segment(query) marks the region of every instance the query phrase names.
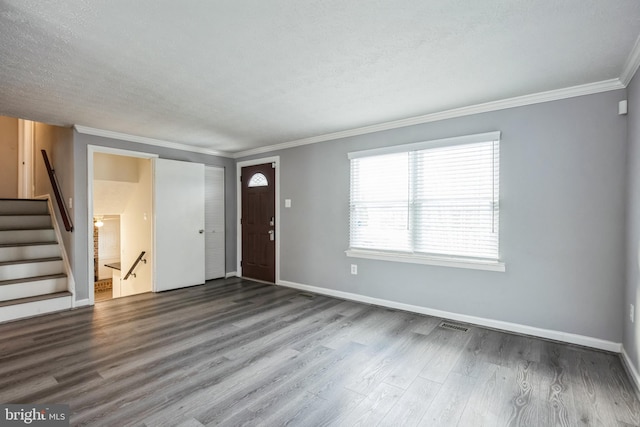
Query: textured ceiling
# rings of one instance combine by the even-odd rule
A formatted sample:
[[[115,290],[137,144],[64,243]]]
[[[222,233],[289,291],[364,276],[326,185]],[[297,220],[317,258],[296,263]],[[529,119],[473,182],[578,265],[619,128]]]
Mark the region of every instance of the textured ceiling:
[[[636,0],[574,0],[552,1],[512,0],[384,0],[356,1],[332,0],[232,0],[202,1],[114,0],[89,1],[0,0],[0,114],[62,125],[80,125],[232,152],[326,134],[501,99],[620,78],[640,32],[640,3]]]

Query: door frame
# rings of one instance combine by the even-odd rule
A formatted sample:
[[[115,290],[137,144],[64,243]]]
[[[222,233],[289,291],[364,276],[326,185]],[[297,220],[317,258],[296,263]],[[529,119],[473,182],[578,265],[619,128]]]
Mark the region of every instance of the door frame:
[[[280,283],[280,198],[280,156],[273,156],[269,157],[243,161],[236,163],[237,213],[237,263],[236,272],[237,276],[242,277],[242,269],[241,265],[242,255],[242,226],[241,222],[242,208],[242,194],[240,182],[241,174],[243,167],[251,166],[268,163],[275,164],[275,238],[276,242],[275,249],[275,285]]]
[[[209,260],[206,257],[206,206],[207,201],[206,194],[207,183],[206,179],[207,169],[216,169],[222,172],[222,188],[223,198],[222,215],[222,222],[223,226],[222,230],[223,236],[223,262],[222,260],[223,268],[223,275],[220,277],[224,278],[228,277],[226,270],[226,261],[227,257],[226,250],[227,247],[226,242],[226,194],[226,168],[222,166],[209,165],[205,164],[205,263]],[[205,280],[207,280],[206,277],[206,264],[205,267]]]
[[[88,273],[88,298],[90,307],[95,304],[95,284],[92,273],[94,266],[93,262],[94,250],[94,244],[93,219],[94,215],[93,206],[93,202],[94,160],[94,153],[100,153],[109,154],[147,159],[151,160],[159,157],[159,155],[150,153],[140,152],[95,145],[87,145],[87,230],[88,234],[87,245],[87,251],[88,257],[87,261]],[[153,214],[151,215],[152,225],[152,240],[151,244],[155,249],[155,242],[154,238],[155,232],[155,219]],[[151,163],[151,181],[153,186],[155,182],[154,165],[153,160]],[[152,195],[152,207],[153,205],[153,193]],[[151,281],[154,282],[153,276]]]
[[[18,198],[32,198],[34,191],[33,187],[34,185],[35,143],[35,126],[36,122],[23,119],[18,119]]]

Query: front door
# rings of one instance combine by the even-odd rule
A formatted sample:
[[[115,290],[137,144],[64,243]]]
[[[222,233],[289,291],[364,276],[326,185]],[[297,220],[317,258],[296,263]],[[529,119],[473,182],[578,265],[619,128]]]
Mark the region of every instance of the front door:
[[[241,185],[242,213],[241,217],[242,237],[242,276],[274,283],[275,279],[275,169],[271,163],[243,167],[241,171]]]

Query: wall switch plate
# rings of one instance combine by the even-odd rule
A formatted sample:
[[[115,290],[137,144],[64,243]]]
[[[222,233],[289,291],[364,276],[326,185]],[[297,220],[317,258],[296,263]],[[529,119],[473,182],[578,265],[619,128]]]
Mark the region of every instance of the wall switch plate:
[[[355,264],[351,264],[351,273],[352,275],[356,275],[358,274],[357,271],[357,265]]]
[[[634,305],[632,304],[630,304],[630,319],[633,324],[634,322],[634,318],[635,312]]]
[[[290,208],[291,206],[291,199],[285,199],[285,208]]]
[[[71,209],[73,208],[73,199],[71,196],[69,199],[68,208]]]

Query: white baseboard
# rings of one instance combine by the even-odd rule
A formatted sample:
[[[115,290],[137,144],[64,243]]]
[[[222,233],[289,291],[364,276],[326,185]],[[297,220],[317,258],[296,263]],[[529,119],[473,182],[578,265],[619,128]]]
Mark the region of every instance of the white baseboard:
[[[233,272],[228,272],[225,274],[225,278],[235,277],[237,276],[237,272],[235,271],[231,271]]]
[[[636,395],[640,398],[640,375],[634,365],[624,347],[622,345],[621,358],[625,366],[630,377],[632,378],[635,388]]]
[[[89,306],[91,305],[89,299],[84,299],[82,300],[74,301],[73,308],[78,308],[82,307]]]
[[[545,329],[513,323],[450,312],[419,306],[396,302],[347,292],[307,285],[281,280],[277,284],[283,286],[354,301],[412,312],[448,319],[511,332],[554,340],[618,353],[622,350],[621,344],[596,338],[558,331]]]

